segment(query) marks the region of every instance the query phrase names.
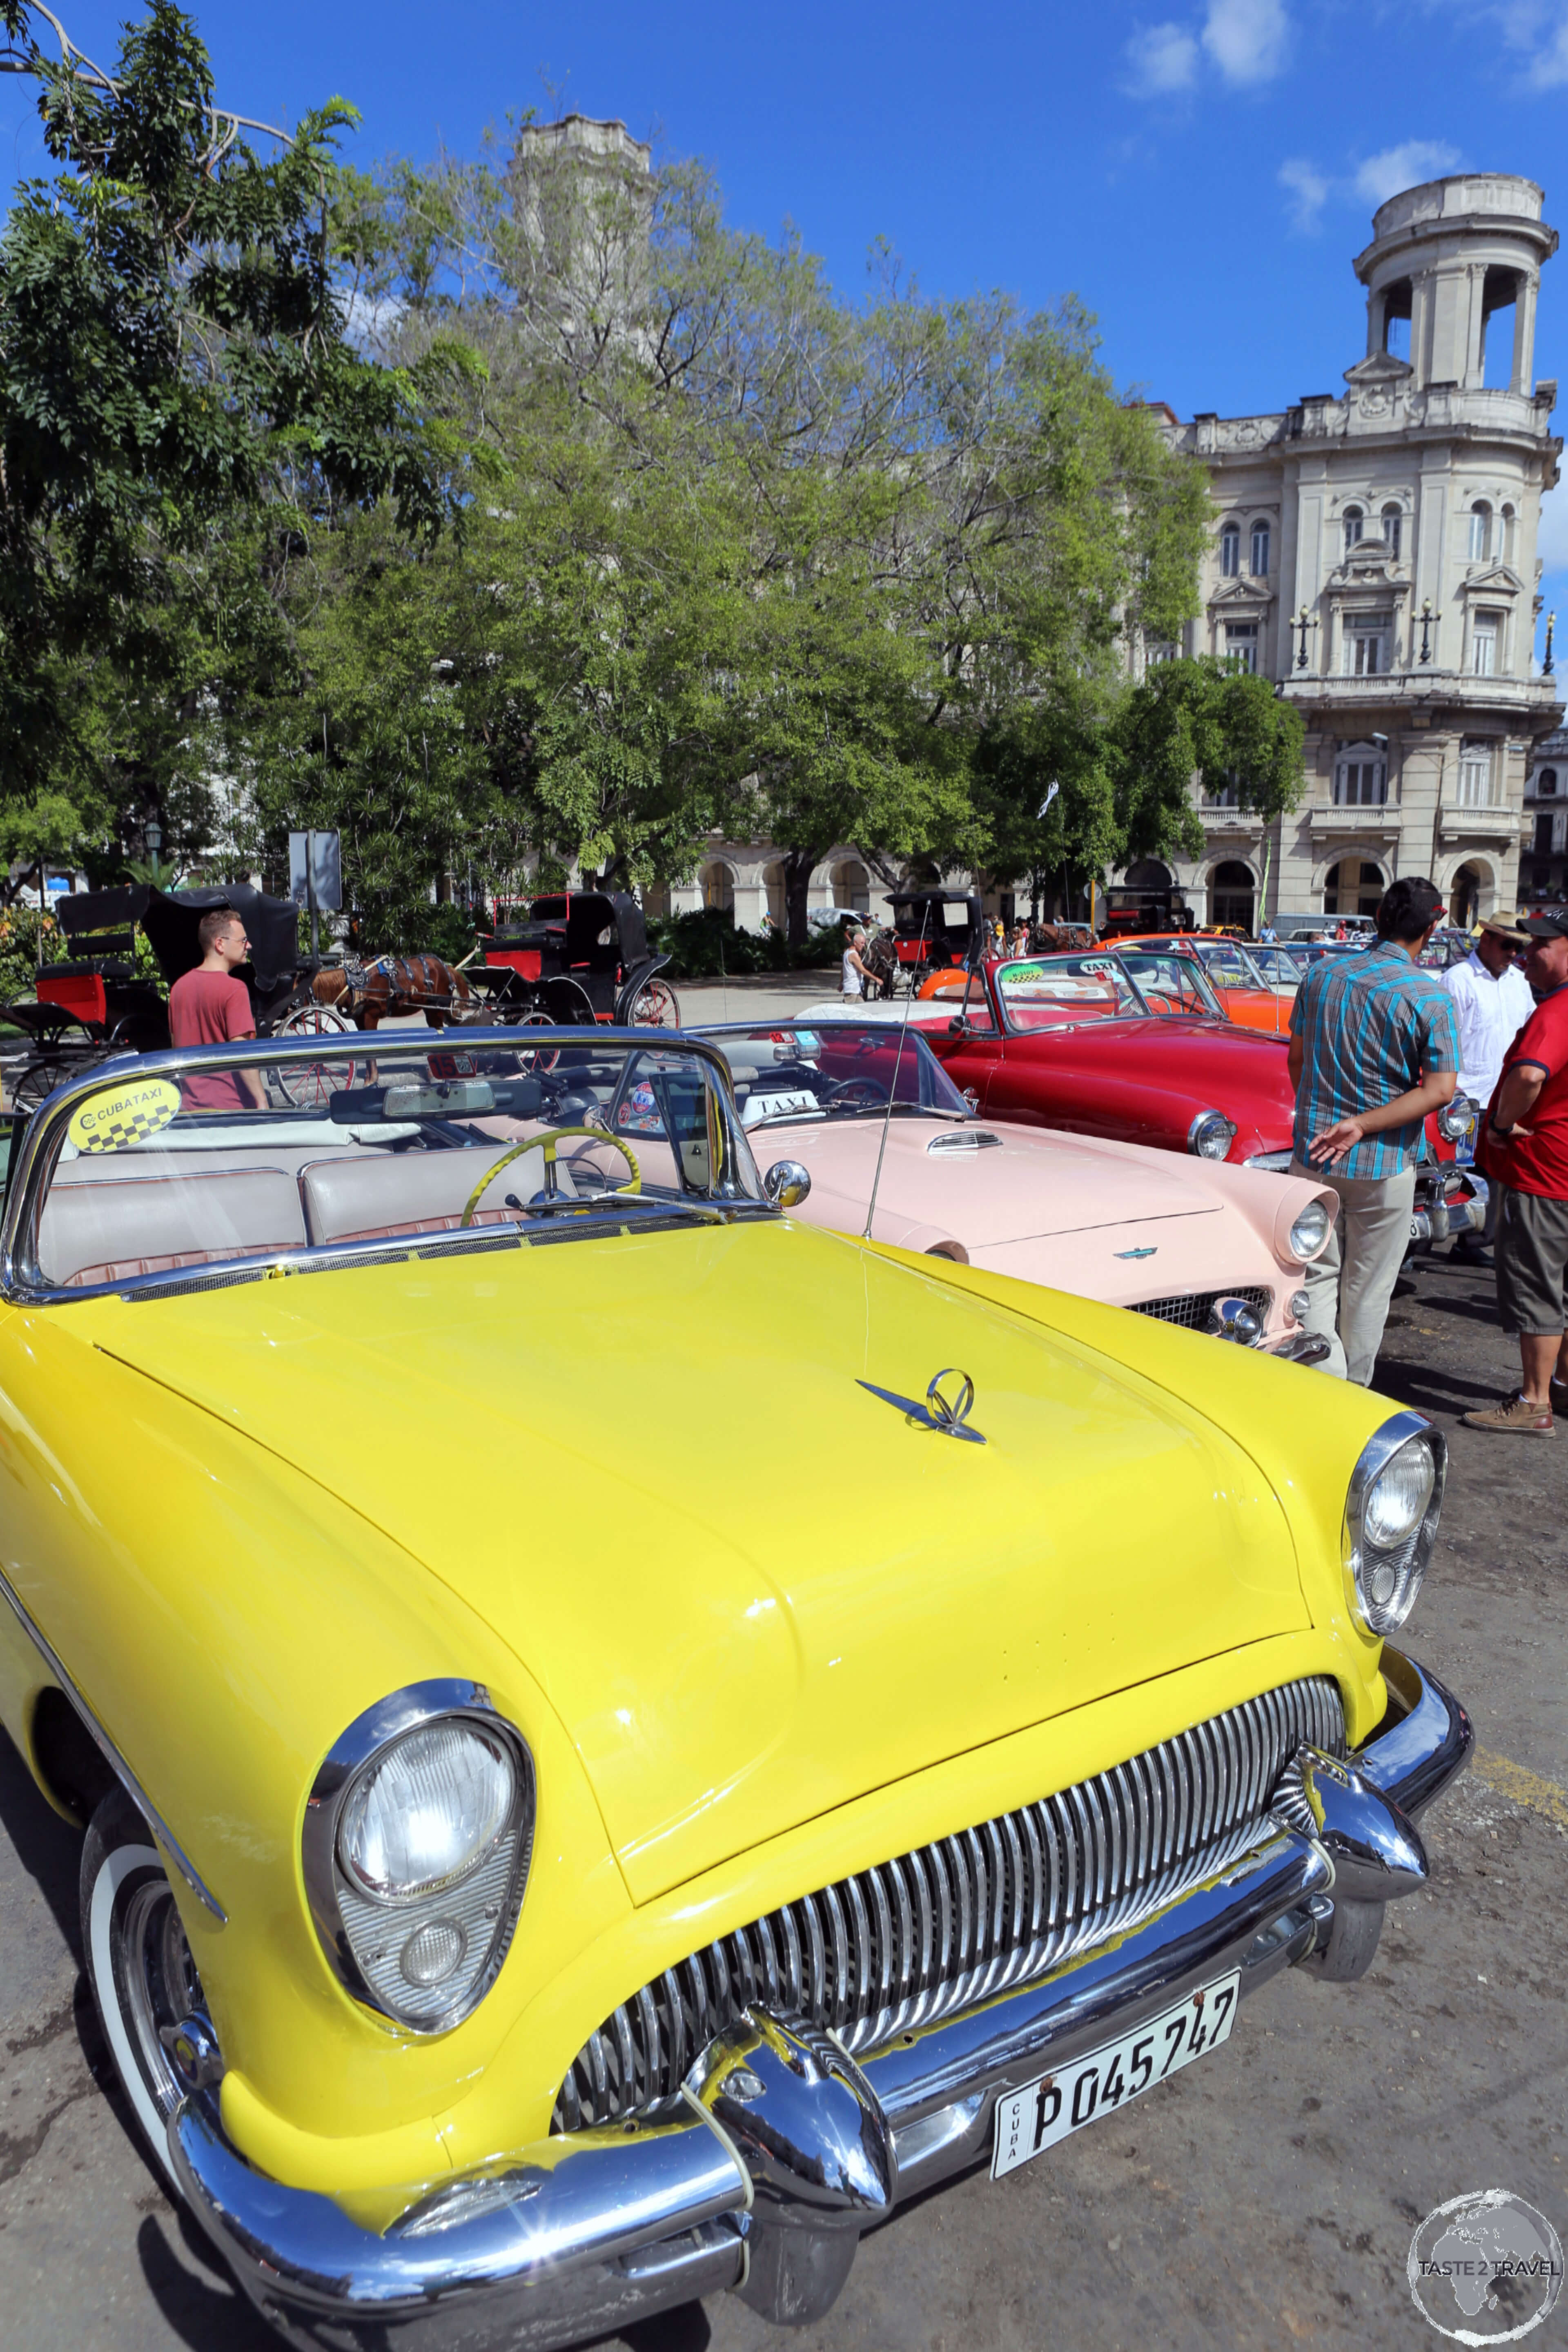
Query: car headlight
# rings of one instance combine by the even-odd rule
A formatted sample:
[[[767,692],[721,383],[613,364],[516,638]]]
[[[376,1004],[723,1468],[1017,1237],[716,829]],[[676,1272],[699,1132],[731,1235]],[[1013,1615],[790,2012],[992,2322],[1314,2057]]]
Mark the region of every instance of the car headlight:
[[[1289,1244],[1291,1255],[1304,1263],[1315,1258],[1324,1247],[1331,1229],[1331,1218],[1321,1201],[1315,1200],[1307,1203],[1294,1220],[1289,1229]]]
[[[1237,1131],[1237,1124],[1215,1109],[1198,1113],[1191,1123],[1187,1137],[1187,1148],[1190,1152],[1208,1160],[1224,1160]]]
[[[368,1710],[343,1734],[320,1769],[307,1806],[303,1835],[304,1874],[314,1923],[330,1963],[349,1992],[400,2024],[423,2033],[447,2030],[472,2011],[495,1979],[511,1938],[529,1874],[535,1813],[533,1764],[526,1744],[495,1712],[483,1687],[466,1681],[411,1685]]]
[[[1458,1094],[1436,1114],[1438,1134],[1446,1140],[1457,1142],[1462,1140],[1473,1131],[1479,1116],[1479,1107],[1476,1101],[1467,1096]]]
[[[1347,1590],[1357,1614],[1374,1634],[1394,1632],[1410,1614],[1420,1590],[1439,1523],[1447,1465],[1447,1446],[1442,1435],[1420,1414],[1404,1411],[1387,1421],[1363,1449],[1352,1473],[1345,1506],[1342,1549]]]

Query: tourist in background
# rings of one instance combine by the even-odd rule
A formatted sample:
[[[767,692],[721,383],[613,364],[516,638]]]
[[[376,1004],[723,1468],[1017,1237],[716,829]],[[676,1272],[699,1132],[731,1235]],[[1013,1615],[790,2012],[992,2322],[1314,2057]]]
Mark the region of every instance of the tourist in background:
[[[1521,1391],[1494,1408],[1467,1412],[1461,1420],[1472,1429],[1552,1436],[1555,1412],[1568,1410],[1568,911],[1521,921],[1531,943],[1525,971],[1535,1000],[1530,1018],[1505,1051],[1501,1078],[1489,1106],[1477,1160],[1500,1197],[1495,1251],[1499,1313],[1503,1329],[1519,1340],[1521,1360]]]
[[[1392,1293],[1409,1240],[1417,1159],[1426,1114],[1453,1098],[1459,1053],[1452,1006],[1436,977],[1420,970],[1418,960],[1444,912],[1444,902],[1428,879],[1406,877],[1389,886],[1378,906],[1375,940],[1362,955],[1319,960],[1299,987],[1290,1013],[1289,1070],[1297,1093],[1291,1174],[1332,1186],[1340,1197],[1341,1212],[1323,1254],[1305,1269],[1305,1328],[1331,1341],[1326,1370],[1366,1386],[1372,1379]]]
[[[1470,1097],[1485,1110],[1496,1090],[1507,1049],[1534,1010],[1534,996],[1517,959],[1517,950],[1531,943],[1513,917],[1499,915],[1484,920],[1469,955],[1439,976],[1454,1007],[1459,1046],[1458,1093]],[[1449,1255],[1480,1264],[1491,1264],[1499,1197],[1494,1186],[1489,1198],[1485,1228],[1480,1236],[1466,1234],[1456,1242]]]

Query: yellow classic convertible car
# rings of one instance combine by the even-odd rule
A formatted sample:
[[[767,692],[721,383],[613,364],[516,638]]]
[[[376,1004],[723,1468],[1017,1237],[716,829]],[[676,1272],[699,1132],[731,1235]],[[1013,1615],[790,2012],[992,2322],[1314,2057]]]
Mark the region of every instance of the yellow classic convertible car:
[[[529,1030],[342,1042],[253,1042],[104,1065],[58,1089],[14,1135],[0,1252],[0,1713],[54,1806],[85,1826],[80,1896],[89,1970],[110,2052],[148,2149],[267,2318],[296,2344],[431,2348],[564,2345],[725,2288],[778,2322],[814,2320],[833,2303],[864,2231],[948,2175],[1026,2163],[1227,2040],[1249,1992],[1287,1964],[1346,1980],[1371,1960],[1386,1906],[1427,1875],[1417,1818],[1465,1761],[1471,1731],[1458,1703],[1386,1641],[1415,1603],[1438,1524],[1445,1449],[1428,1423],[1358,1390],[1087,1300],[795,1224],[796,1170],[758,1171],[714,1048],[680,1036]]]

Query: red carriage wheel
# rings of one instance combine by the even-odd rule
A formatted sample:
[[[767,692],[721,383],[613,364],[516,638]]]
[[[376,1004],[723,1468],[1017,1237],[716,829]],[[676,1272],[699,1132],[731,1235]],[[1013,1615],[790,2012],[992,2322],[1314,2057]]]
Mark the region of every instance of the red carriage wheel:
[[[678,998],[672,987],[661,978],[654,977],[639,991],[632,1008],[631,1024],[635,1026],[679,1028],[681,1023]]]

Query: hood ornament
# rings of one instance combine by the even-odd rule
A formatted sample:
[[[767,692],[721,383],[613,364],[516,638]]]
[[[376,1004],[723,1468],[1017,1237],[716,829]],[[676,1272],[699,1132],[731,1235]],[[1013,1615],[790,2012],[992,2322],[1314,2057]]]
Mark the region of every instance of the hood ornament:
[[[1144,1245],[1112,1254],[1120,1260],[1141,1260],[1157,1254],[1157,1245]]]
[[[879,1399],[902,1411],[911,1424],[971,1443],[985,1444],[984,1435],[967,1424],[975,1394],[972,1378],[953,1367],[939,1371],[928,1384],[924,1403],[865,1381],[857,1383]],[[951,1380],[958,1384],[951,1396],[943,1391],[942,1383]]]

